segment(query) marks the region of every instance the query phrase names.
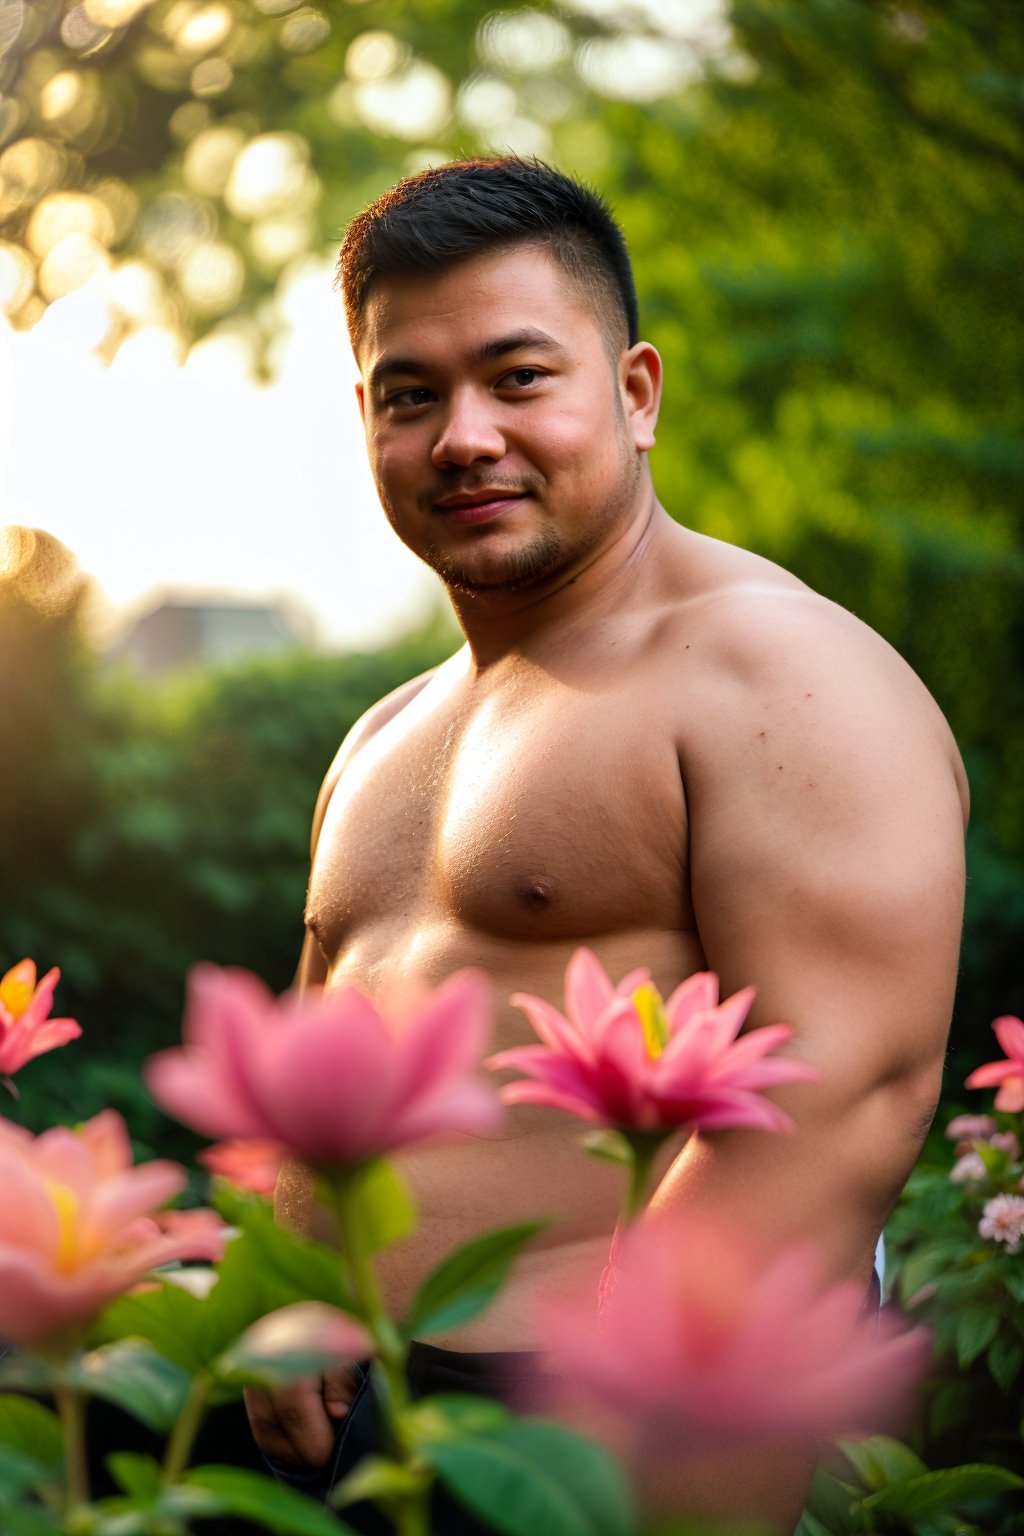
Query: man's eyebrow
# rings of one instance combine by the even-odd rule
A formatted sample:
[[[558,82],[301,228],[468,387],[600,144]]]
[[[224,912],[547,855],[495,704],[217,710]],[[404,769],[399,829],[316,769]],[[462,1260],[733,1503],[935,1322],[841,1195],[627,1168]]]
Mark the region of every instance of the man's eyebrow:
[[[486,341],[474,348],[470,356],[472,363],[492,361],[524,349],[551,354],[561,353],[564,349],[554,338],[536,327],[527,326],[503,336]],[[384,382],[394,377],[422,376],[430,370],[423,362],[411,357],[389,357],[385,356],[374,365],[369,374],[369,387],[376,392]]]
[[[538,328],[526,326],[504,336],[483,343],[473,351],[473,360],[480,362],[495,360],[514,352],[525,349],[550,353],[560,352],[563,350],[555,339]]]

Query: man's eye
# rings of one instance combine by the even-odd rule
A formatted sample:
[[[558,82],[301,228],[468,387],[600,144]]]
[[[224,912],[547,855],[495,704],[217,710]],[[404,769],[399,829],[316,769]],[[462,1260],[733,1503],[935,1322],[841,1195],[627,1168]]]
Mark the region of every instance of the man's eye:
[[[420,386],[407,388],[391,394],[388,398],[388,404],[400,407],[413,407],[428,403],[432,397],[432,393],[428,388]]]
[[[526,388],[532,385],[542,377],[541,370],[534,368],[518,368],[506,375],[503,382],[509,383],[518,388]]]

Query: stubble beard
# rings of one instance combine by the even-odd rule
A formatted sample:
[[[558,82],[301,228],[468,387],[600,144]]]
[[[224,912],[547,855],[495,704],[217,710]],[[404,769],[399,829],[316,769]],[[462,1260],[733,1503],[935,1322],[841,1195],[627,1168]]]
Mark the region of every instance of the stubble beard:
[[[436,545],[427,545],[414,553],[435,572],[450,592],[467,596],[524,592],[540,588],[552,582],[563,572],[598,549],[605,537],[632,504],[642,472],[639,460],[631,457],[627,462],[620,480],[582,538],[570,547],[559,528],[552,525],[545,526],[527,543],[511,550],[494,560],[486,576],[480,573],[477,561],[465,561]],[[535,494],[539,487],[529,488]]]

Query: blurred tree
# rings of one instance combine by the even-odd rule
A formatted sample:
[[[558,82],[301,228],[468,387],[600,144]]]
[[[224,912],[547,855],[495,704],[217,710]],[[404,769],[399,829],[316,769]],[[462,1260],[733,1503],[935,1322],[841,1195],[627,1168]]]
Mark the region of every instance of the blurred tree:
[[[158,686],[104,668],[86,653],[69,613],[42,615],[25,600],[23,580],[0,586],[0,676],[6,720],[21,724],[0,734],[0,827],[6,867],[17,872],[0,907],[0,958],[32,955],[41,966],[60,965],[59,1008],[81,1020],[85,1036],[80,1050],[53,1053],[21,1074],[22,1117],[39,1128],[57,1118],[74,1121],[108,1103],[124,1111],[143,1146],[193,1143],[147,1103],[137,1069],[147,1054],[179,1037],[185,974],[198,959],[250,967],[281,991],[291,982],[301,943],[311,815],[319,783],[347,729],[372,703],[410,676],[442,659],[453,647],[451,627],[437,623],[377,654],[331,657],[298,654],[179,675]]]

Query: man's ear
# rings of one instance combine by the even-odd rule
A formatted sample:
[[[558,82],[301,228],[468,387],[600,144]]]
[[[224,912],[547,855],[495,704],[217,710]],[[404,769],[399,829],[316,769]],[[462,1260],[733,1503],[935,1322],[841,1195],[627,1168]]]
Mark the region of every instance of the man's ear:
[[[638,451],[647,451],[654,447],[656,426],[659,412],[663,371],[660,355],[650,343],[641,341],[621,354],[619,369],[619,378],[634,444]]]
[[[361,420],[365,428],[365,403],[364,388],[362,380],[358,380],[355,385],[355,389]]]

